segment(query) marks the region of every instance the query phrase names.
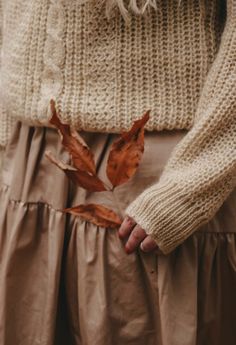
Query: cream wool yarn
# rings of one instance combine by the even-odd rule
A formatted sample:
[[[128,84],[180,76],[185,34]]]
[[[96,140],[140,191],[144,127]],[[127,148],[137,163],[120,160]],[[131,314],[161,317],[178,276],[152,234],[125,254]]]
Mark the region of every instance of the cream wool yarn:
[[[127,5],[124,0],[103,0],[101,4],[105,3],[106,11],[106,15],[108,19],[111,17],[111,14],[114,8],[117,7],[126,22],[129,22],[130,18],[130,11],[137,15],[141,15],[145,14],[145,12],[149,11],[152,9],[156,10],[160,9],[161,3],[160,5],[160,0],[142,0],[140,5],[137,0],[130,0]],[[178,0],[178,5],[180,5],[181,1],[182,0]]]
[[[124,0],[105,0],[104,3],[105,1],[106,12],[107,18],[110,18],[113,10],[116,6],[118,8],[121,14],[126,21],[127,23],[130,19],[130,9],[134,14],[139,15],[143,15],[144,13],[152,8],[156,10],[158,9],[158,3],[157,5],[158,0],[147,0],[141,1],[141,4],[139,5],[137,0],[130,0],[128,4],[126,5]]]
[[[47,125],[50,114],[49,103],[52,98],[56,100],[61,118],[79,129],[83,128],[90,131],[117,132],[127,128],[148,109],[151,109],[151,118],[147,125],[147,130],[179,129],[184,128],[190,129],[193,125],[198,103],[206,77],[218,50],[224,23],[220,10],[219,0],[210,2],[205,0],[189,1],[182,1],[180,7],[177,0],[160,1],[159,10],[147,12],[143,16],[130,14],[130,21],[128,26],[118,11],[114,11],[111,19],[107,20],[104,7],[99,2],[75,0],[48,0],[38,1],[15,0],[9,1],[3,0],[4,23],[3,34],[1,80],[1,93],[8,119],[17,118],[35,125]],[[3,132],[2,142],[7,141],[7,137]]]
[[[151,109],[151,117],[146,127],[150,131],[188,129],[188,133],[175,147],[158,182],[145,190],[126,208],[126,213],[133,217],[155,240],[163,253],[169,253],[202,225],[211,219],[236,185],[236,0],[181,0],[180,6],[178,0],[129,0],[109,0],[105,2],[89,0],[1,0],[3,5],[2,45],[1,54],[0,144],[4,146],[8,141],[12,124],[17,120],[36,126],[48,125],[50,99],[55,98],[61,119],[80,130],[116,133],[129,128],[147,109]]]

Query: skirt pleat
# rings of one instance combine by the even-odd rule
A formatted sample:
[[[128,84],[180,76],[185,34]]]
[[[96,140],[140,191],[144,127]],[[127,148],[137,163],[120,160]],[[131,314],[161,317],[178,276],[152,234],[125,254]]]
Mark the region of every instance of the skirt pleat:
[[[234,190],[211,221],[200,228],[169,255],[162,255],[156,251],[145,253],[138,249],[131,256],[125,253],[124,244],[117,235],[117,230],[96,226],[75,216],[63,213],[61,209],[84,203],[100,203],[122,214],[129,203],[148,186],[157,182],[174,147],[186,135],[187,130],[179,130],[145,133],[145,152],[137,172],[131,180],[115,190],[115,195],[109,192],[92,193],[73,185],[61,171],[49,162],[45,155],[45,150],[50,150],[62,161],[70,163],[70,156],[62,147],[59,135],[54,128],[32,127],[17,122],[4,158],[0,194],[1,213],[0,218],[0,345],[95,345],[236,345],[235,321],[236,317],[236,191]],[[107,183],[106,164],[110,147],[118,134],[81,132],[82,136],[94,153],[99,176]]]

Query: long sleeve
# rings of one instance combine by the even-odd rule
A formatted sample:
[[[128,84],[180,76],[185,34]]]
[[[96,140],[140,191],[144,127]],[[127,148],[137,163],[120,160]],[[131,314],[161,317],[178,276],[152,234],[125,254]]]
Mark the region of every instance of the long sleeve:
[[[134,218],[138,224],[142,226],[150,236],[152,236],[163,253],[169,253],[202,225],[206,224],[215,214],[226,199],[236,186],[236,0],[228,0],[227,7],[227,17],[218,52],[208,74],[204,84],[196,113],[193,126],[185,136],[176,146],[170,156],[158,182],[144,190],[126,209],[126,213]]]

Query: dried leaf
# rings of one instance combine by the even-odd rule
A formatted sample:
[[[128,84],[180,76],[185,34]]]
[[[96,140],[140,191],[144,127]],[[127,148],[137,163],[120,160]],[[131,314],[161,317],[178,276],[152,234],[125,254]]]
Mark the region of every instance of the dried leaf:
[[[101,205],[93,204],[88,204],[86,205],[80,205],[70,208],[64,209],[64,211],[74,215],[79,216],[83,219],[92,223],[98,226],[104,227],[115,228],[119,227],[120,226],[122,222],[118,215],[113,211]]]
[[[63,170],[70,180],[74,183],[82,187],[91,192],[96,192],[105,191],[107,190],[103,183],[97,176],[91,175],[88,173],[75,168],[74,167],[64,163],[57,159],[53,156],[52,152],[46,150],[45,154],[48,159],[62,170]]]
[[[62,123],[59,118],[57,113],[54,100],[51,100],[50,105],[51,103],[51,108],[52,116],[49,122],[54,125],[58,130],[60,134],[62,139],[62,143],[66,150],[70,153],[72,158],[73,164],[77,169],[82,171],[87,172],[93,175],[96,175],[96,168],[93,154],[83,139],[76,130],[71,129],[69,125]]]
[[[135,121],[132,127],[129,131],[122,133],[120,138],[117,139],[112,145],[108,160],[106,173],[114,188],[115,187],[124,183],[128,181],[135,173],[138,167],[144,151],[144,127],[149,118],[150,109],[143,116],[140,120]]]
[[[55,103],[52,99],[51,104],[52,117],[50,121],[57,128],[62,139],[62,143],[66,150],[70,153],[74,167],[60,161],[54,157],[50,151],[45,152],[48,159],[66,173],[67,176],[76,184],[91,192],[106,191],[105,184],[99,178],[96,173],[96,167],[93,153],[91,151],[80,135],[68,125],[61,122],[56,110]],[[121,135],[112,145],[107,164],[107,175],[114,188],[119,185],[124,183],[134,175],[140,162],[144,149],[144,127],[149,118],[150,111],[147,111],[141,119],[135,122],[129,131],[121,133]],[[98,226],[112,228],[116,228],[120,226],[122,221],[118,215],[113,211],[101,205],[91,204],[79,205],[75,207],[66,209],[64,211],[81,217],[81,218]]]

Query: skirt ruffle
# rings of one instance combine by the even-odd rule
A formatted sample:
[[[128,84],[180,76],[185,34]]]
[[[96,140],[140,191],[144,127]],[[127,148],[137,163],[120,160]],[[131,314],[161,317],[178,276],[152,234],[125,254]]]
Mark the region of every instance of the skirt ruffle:
[[[74,206],[79,203],[96,202],[112,208],[117,211],[123,210],[145,187],[157,181],[173,148],[184,135],[185,131],[146,133],[145,153],[137,173],[128,183],[118,188],[115,200],[108,192],[91,193],[72,185],[64,174],[45,159],[45,150],[52,150],[57,157],[69,163],[71,158],[63,149],[57,132],[51,128],[36,128],[18,123],[8,146],[4,161],[0,197],[1,210],[0,219],[0,344],[9,345],[59,345],[63,344],[98,345],[235,345],[236,341],[235,323],[236,317],[236,190],[232,193],[212,220],[192,235],[170,255],[160,255],[155,252],[145,253],[139,249],[132,255],[127,255],[115,229],[106,229],[61,212],[62,208]],[[105,169],[110,146],[117,134],[93,133],[83,132],[82,135],[94,153],[100,177],[106,180]]]

